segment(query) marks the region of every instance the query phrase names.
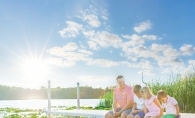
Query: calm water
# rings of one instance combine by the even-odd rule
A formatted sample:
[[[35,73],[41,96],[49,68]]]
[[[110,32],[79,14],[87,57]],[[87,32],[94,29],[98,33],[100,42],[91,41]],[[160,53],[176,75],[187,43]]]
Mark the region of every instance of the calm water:
[[[36,100],[32,99],[34,100],[0,100],[0,108],[3,108],[10,107],[26,109],[26,108],[33,109],[43,109],[47,108],[48,102],[47,100],[43,100],[35,99]],[[54,99],[52,100],[51,101],[51,106],[77,106],[77,99]],[[97,106],[100,101],[100,99],[80,99],[80,106],[89,106],[93,107]]]

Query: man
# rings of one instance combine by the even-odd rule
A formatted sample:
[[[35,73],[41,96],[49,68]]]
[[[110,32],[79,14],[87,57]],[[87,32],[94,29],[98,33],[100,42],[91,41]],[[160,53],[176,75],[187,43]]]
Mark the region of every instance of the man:
[[[121,118],[126,118],[127,116],[131,111],[133,104],[134,94],[132,88],[130,86],[126,85],[124,80],[123,76],[119,75],[116,79],[118,86],[118,87],[114,89],[114,93],[113,106],[112,104],[113,110],[108,112],[108,113],[105,114],[105,118],[119,118],[117,117],[121,116]]]

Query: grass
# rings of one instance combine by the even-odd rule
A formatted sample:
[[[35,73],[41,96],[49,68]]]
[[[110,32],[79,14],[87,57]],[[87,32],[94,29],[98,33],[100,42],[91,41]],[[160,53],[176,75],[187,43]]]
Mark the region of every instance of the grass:
[[[180,108],[180,112],[185,113],[194,113],[195,111],[195,74],[193,74],[188,76],[182,77],[181,75],[171,76],[169,80],[170,81],[164,82],[159,81],[161,80],[155,80],[147,84],[153,93],[154,94],[155,94],[159,91],[157,90],[162,90],[166,91],[168,95],[175,98],[178,102]]]

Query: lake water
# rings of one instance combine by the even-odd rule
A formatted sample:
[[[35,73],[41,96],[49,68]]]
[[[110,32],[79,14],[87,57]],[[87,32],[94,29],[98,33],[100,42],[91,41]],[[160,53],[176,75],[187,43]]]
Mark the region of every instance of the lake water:
[[[33,99],[31,100],[0,100],[0,108],[4,108],[9,107],[25,109],[27,108],[30,109],[46,109],[48,105],[48,100]],[[77,106],[77,99],[52,99],[51,102],[51,106]],[[89,106],[93,107],[97,106],[100,101],[100,99],[80,99],[80,106]]]

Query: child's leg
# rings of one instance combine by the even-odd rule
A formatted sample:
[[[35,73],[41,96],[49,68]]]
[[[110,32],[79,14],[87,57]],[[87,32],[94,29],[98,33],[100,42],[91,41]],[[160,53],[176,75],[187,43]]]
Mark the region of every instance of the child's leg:
[[[141,118],[139,117],[141,116],[137,115],[133,118]]]
[[[130,113],[127,117],[128,118],[134,118],[133,114]]]
[[[160,116],[152,116],[149,118],[160,118]]]
[[[133,114],[130,113],[127,117],[128,118],[134,118]]]
[[[151,118],[151,116],[146,116],[143,118]]]
[[[134,118],[144,118],[145,114],[142,110],[141,112],[138,112],[135,116]]]

